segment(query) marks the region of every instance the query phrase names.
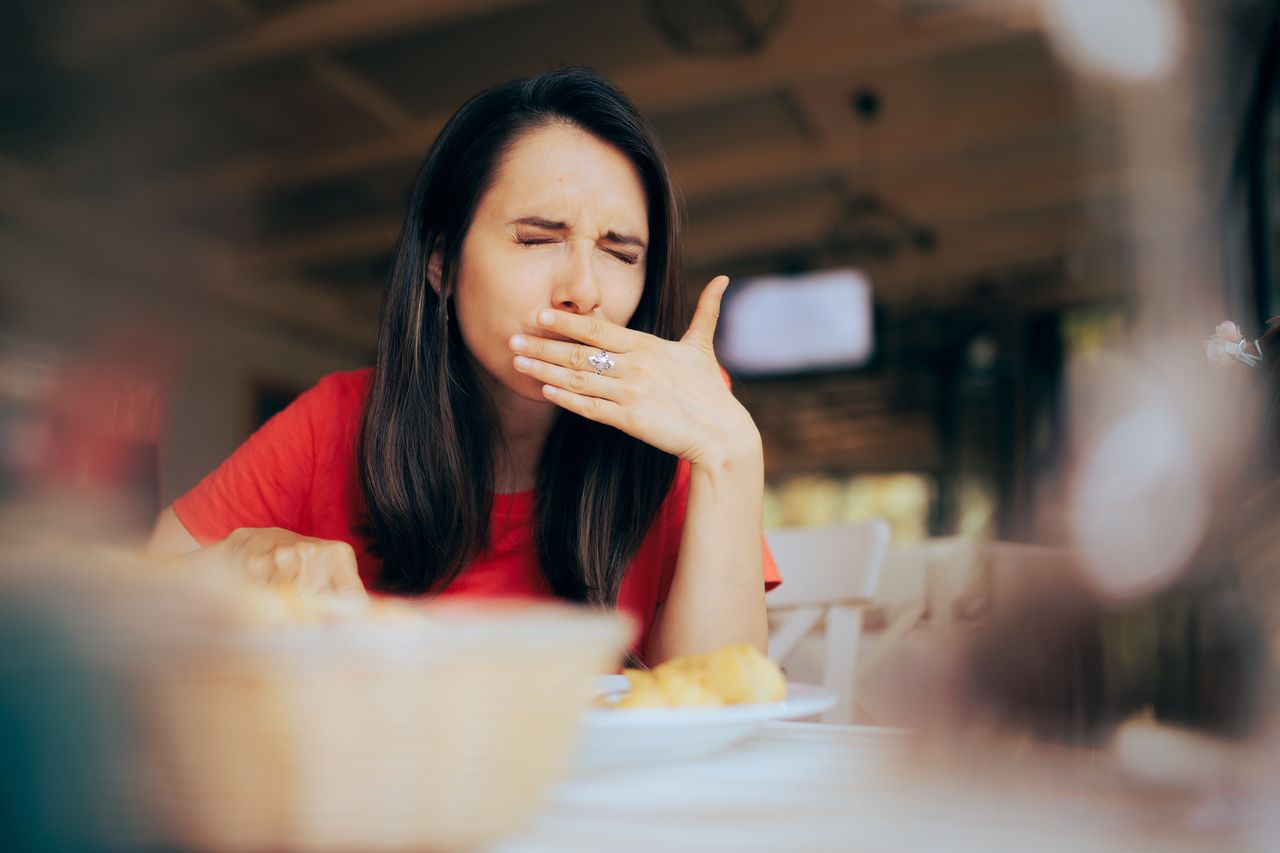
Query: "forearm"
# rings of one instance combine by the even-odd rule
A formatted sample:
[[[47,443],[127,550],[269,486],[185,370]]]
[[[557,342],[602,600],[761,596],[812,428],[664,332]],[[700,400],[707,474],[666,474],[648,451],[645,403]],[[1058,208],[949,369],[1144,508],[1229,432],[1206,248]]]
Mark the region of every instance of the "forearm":
[[[731,643],[750,643],[763,651],[767,646],[767,625],[764,601],[762,531],[763,495],[763,462],[758,433],[753,432],[749,443],[713,463],[692,464],[686,520],[677,565],[668,596],[653,634],[648,652],[649,662],[655,664],[680,655],[708,651]]]
[[[290,586],[307,593],[329,591],[365,594],[354,551],[348,542],[317,539],[279,528],[239,528],[224,539],[204,548],[187,530],[170,507],[161,513],[146,550],[147,556],[190,568],[229,570],[239,573],[256,582]]]
[[[182,523],[171,505],[160,513],[145,550],[146,556],[156,559],[175,558],[201,550],[201,545]]]

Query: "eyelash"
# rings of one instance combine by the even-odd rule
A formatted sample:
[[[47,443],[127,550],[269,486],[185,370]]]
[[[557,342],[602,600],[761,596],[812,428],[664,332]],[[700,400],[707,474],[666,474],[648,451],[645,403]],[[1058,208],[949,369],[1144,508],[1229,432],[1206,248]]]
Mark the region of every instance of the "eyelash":
[[[522,245],[529,246],[544,245],[556,242],[555,240],[546,238],[526,238],[520,237],[516,240]],[[611,255],[628,265],[635,265],[639,260],[638,256],[623,253],[610,250],[605,250]]]

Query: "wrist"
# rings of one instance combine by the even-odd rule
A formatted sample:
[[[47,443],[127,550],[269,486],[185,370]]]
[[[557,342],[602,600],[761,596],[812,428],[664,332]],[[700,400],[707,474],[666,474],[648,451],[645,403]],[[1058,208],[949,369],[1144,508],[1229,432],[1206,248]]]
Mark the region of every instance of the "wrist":
[[[703,477],[708,477],[714,480],[732,479],[745,477],[763,482],[763,449],[759,433],[752,424],[750,430],[726,440],[722,441],[690,460],[691,473]]]

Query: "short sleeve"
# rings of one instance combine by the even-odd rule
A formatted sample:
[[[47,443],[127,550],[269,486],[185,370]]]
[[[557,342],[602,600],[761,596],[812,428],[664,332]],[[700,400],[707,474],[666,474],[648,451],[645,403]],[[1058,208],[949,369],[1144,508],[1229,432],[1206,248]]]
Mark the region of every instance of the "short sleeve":
[[[335,378],[327,377],[269,420],[217,468],[173,503],[173,509],[185,528],[203,545],[218,541],[240,527],[279,527],[296,531],[302,527],[313,485],[318,441],[317,430],[332,422],[336,395]]]

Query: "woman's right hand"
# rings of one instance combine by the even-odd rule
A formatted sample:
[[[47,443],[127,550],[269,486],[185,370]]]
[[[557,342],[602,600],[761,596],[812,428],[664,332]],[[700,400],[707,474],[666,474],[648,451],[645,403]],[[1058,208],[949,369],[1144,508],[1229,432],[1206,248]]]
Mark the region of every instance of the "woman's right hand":
[[[279,528],[241,528],[232,532],[227,538],[204,549],[203,561],[215,561],[259,584],[287,586],[303,594],[330,592],[364,596],[366,592],[358,573],[355,552],[348,543],[304,536]]]

